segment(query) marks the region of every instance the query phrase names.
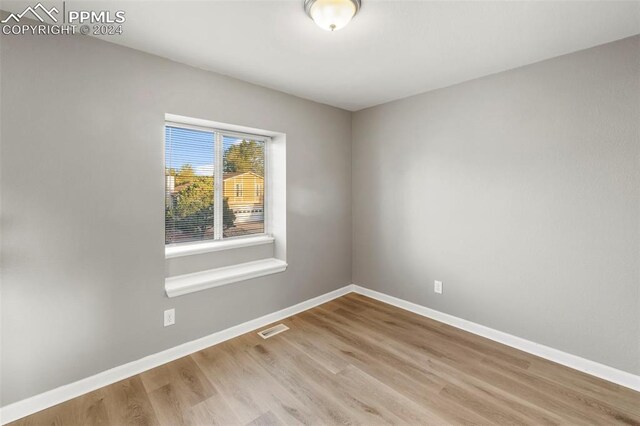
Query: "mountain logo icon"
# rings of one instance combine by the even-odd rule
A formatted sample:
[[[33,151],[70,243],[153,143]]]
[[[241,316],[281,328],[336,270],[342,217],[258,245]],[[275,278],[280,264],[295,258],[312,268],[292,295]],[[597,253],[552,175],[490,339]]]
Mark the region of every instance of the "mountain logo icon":
[[[58,9],[54,7],[48,9],[39,2],[35,7],[29,6],[22,12],[18,14],[12,13],[5,19],[0,22],[4,24],[10,22],[8,21],[13,20],[17,23],[26,15],[29,13],[43,23],[45,22],[44,16],[48,16],[54,23],[58,22],[57,18],[53,15],[59,13]]]

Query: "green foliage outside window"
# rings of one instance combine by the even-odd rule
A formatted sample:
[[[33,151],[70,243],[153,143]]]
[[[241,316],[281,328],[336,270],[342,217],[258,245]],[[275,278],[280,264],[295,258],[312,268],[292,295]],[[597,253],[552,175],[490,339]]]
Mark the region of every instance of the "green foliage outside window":
[[[224,158],[224,172],[253,172],[260,176],[264,176],[264,147],[263,143],[252,140],[242,140],[240,143],[232,145],[225,151]]]
[[[193,239],[202,239],[207,232],[212,232],[214,211],[214,189],[212,176],[198,176],[191,164],[184,164],[179,170],[167,168],[166,175],[174,178],[174,191],[168,197],[165,212],[165,222],[170,225],[165,228],[173,232],[167,232],[166,238],[167,243],[175,242],[174,237],[180,234],[189,236]],[[251,140],[242,140],[241,142],[230,146],[225,150],[223,161],[224,172],[252,172],[264,177],[264,143]],[[223,198],[223,230],[234,226],[236,217],[228,202],[228,198]]]
[[[213,176],[196,176],[191,165],[186,164],[179,171],[171,170],[166,174],[174,176],[176,192],[171,195],[165,213],[165,220],[173,225],[173,229],[180,232],[197,238],[202,239],[207,231],[212,229],[214,214],[214,199]],[[223,199],[223,229],[234,227],[235,215],[228,205],[228,198]],[[167,238],[172,238],[167,234]]]

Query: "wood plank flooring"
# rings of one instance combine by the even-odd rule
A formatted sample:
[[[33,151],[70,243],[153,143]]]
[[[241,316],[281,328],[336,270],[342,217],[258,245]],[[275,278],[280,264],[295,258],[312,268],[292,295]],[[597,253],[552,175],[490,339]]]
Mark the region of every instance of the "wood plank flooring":
[[[366,297],[353,293],[282,321],[291,329],[264,341],[253,332],[172,362],[17,421],[13,425],[276,425],[303,424],[332,425],[424,424],[433,425],[466,424],[551,425],[555,424],[586,425],[640,425],[640,393],[610,383]]]

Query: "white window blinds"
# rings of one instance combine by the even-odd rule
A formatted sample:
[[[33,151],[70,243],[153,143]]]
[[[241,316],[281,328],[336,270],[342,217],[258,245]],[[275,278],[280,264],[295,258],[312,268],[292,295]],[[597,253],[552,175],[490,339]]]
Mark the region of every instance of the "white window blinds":
[[[184,127],[167,123],[165,130],[165,243],[169,244],[245,236],[265,233],[265,193],[265,145],[268,139],[263,137],[250,135],[237,135],[211,129]]]

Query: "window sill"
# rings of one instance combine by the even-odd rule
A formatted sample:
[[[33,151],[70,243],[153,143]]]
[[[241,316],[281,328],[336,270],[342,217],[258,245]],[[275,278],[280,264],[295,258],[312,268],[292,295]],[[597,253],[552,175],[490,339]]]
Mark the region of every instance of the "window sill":
[[[165,279],[165,289],[167,296],[171,298],[207,289],[263,276],[277,273],[285,271],[287,267],[287,263],[281,260],[273,258],[255,261],[188,274],[171,277]]]
[[[261,236],[249,237],[245,237],[227,240],[212,241],[204,243],[184,244],[173,246],[165,246],[165,257],[166,259],[184,256],[192,255],[237,248],[255,246],[259,245],[270,244],[274,242],[274,238],[268,235],[259,235]]]

